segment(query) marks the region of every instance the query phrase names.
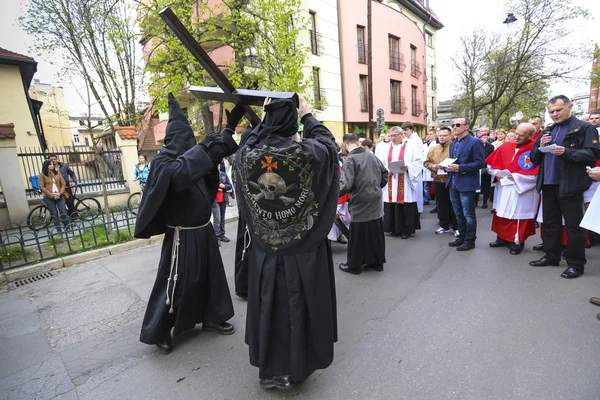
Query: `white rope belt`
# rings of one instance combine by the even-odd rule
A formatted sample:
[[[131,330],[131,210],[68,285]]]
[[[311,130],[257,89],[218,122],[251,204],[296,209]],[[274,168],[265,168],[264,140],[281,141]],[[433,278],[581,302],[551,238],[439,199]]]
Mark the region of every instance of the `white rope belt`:
[[[179,258],[180,232],[182,230],[194,230],[203,228],[209,225],[210,221],[205,224],[200,226],[190,227],[176,226],[166,225],[166,227],[174,229],[174,233],[172,249],[172,253],[170,271],[169,276],[167,280],[166,295],[166,305],[170,305],[169,313],[171,314],[174,312],[173,305],[173,300],[176,286],[178,278],[178,262]],[[169,285],[171,280],[173,280],[173,284],[171,296],[169,296]]]
[[[244,248],[243,248],[241,260],[243,261],[246,253],[246,251],[249,247],[251,243],[251,236],[247,225],[246,224],[243,239],[244,237]]]

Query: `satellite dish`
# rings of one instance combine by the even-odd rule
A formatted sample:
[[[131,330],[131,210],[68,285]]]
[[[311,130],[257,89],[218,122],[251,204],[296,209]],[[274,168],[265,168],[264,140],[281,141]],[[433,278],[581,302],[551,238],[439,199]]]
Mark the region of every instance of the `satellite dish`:
[[[524,116],[522,112],[520,111],[519,111],[515,114],[515,118],[518,120],[521,120]]]

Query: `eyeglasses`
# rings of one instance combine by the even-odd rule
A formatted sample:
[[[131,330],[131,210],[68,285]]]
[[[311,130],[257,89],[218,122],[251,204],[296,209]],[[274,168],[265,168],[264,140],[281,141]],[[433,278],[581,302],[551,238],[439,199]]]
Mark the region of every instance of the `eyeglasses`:
[[[458,123],[450,125],[454,128],[454,127],[458,127],[458,128],[464,125],[467,125],[465,124]]]

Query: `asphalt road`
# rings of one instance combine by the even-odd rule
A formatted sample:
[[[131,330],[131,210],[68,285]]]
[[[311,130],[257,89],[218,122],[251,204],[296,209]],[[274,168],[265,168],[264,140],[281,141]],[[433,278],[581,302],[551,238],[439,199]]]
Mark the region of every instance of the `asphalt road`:
[[[0,399],[289,399],[537,399],[600,400],[600,321],[595,318],[600,308],[589,303],[589,296],[600,296],[600,247],[589,249],[585,276],[571,281],[558,277],[565,267],[532,268],[526,264],[541,255],[530,248],[539,241],[531,238],[521,256],[511,256],[506,249],[489,249],[487,243],[496,237],[489,230],[491,219],[488,210],[479,210],[479,236],[476,250],[460,253],[447,246],[451,235],[435,236],[435,219],[427,206],[422,218],[423,229],[412,239],[386,238],[388,261],[383,272],[368,271],[357,277],[336,270],[339,335],[334,362],[327,370],[318,371],[299,387],[286,392],[264,391],[258,387],[258,371],[248,363],[248,350],[244,342],[245,302],[234,296],[236,333],[230,337],[194,330],[174,339],[174,351],[168,356],[138,341],[141,321],[155,275],[160,245],[149,246],[60,271],[56,276],[17,289],[0,291]],[[235,242],[222,245],[221,250],[232,290],[233,262]],[[336,264],[345,260],[345,246],[333,243]],[[235,224],[227,224],[228,236],[235,237]]]

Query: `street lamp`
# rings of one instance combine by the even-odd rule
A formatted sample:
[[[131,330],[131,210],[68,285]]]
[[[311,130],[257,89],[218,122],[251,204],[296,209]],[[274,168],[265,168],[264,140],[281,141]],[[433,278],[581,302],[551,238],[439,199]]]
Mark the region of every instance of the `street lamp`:
[[[506,19],[502,22],[505,24],[509,25],[517,21],[517,19],[513,13],[508,13]]]

